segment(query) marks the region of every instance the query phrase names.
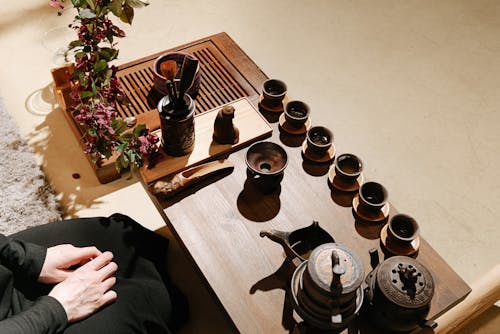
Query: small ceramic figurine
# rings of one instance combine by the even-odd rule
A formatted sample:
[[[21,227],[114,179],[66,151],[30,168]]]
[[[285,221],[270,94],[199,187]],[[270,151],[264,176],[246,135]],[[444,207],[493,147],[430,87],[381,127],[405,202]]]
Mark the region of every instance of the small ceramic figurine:
[[[214,125],[213,139],[217,142],[221,144],[236,144],[239,140],[239,130],[234,126],[233,121],[235,111],[234,107],[230,105],[225,105],[227,106],[222,107],[217,116],[215,120]]]

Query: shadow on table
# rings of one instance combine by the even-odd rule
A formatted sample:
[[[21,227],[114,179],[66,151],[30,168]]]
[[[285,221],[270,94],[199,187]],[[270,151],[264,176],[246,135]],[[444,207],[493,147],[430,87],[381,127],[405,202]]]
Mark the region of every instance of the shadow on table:
[[[295,267],[288,259],[285,259],[280,267],[273,273],[254,284],[250,289],[250,294],[253,294],[257,291],[268,291],[276,289],[280,289],[285,291],[284,303],[282,317],[282,324],[284,328],[292,333],[297,324],[297,323],[293,317],[293,306],[290,293],[290,283]]]
[[[56,191],[59,200],[65,209],[65,214],[70,217],[76,217],[76,212],[83,208],[88,208],[101,203],[96,199],[131,185],[137,182],[137,178],[131,174],[123,176],[118,180],[105,184],[100,183],[84,153],[79,141],[71,129],[65,118],[64,110],[54,103],[52,110],[39,117],[40,121],[33,131],[27,135],[27,140],[39,159],[39,163],[43,171],[47,176],[51,185]],[[35,91],[44,91],[45,87]],[[51,101],[48,97],[46,103]],[[33,93],[27,97],[32,97]]]
[[[279,184],[274,191],[267,193],[262,193],[252,181],[247,178],[244,184],[244,188],[237,198],[237,206],[240,213],[249,220],[256,222],[265,222],[270,220],[276,216],[279,212],[281,205],[280,199],[281,187]]]
[[[305,158],[303,153],[302,152],[303,160],[302,167],[306,173],[312,176],[316,176],[317,177],[325,175],[328,173],[330,167],[330,163],[319,163],[311,161]]]

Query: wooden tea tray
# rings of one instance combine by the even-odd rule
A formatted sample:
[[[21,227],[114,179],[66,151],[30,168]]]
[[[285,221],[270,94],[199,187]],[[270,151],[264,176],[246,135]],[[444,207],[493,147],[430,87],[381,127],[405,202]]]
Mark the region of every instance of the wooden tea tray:
[[[209,111],[195,116],[195,145],[193,151],[189,154],[184,156],[178,157],[171,156],[167,154],[160,148],[160,156],[156,158],[156,162],[153,168],[149,169],[144,165],[140,170],[140,175],[145,183],[149,183],[168,175],[172,174],[215,158],[225,155],[248,145],[257,140],[270,136],[272,132],[272,128],[262,115],[257,111],[247,98],[242,98],[230,103],[235,109],[235,116],[233,120],[234,124],[239,130],[239,141],[235,145],[228,144],[223,145],[216,142],[212,139],[215,118],[221,107],[215,108]],[[161,130],[157,130],[157,135],[161,138]]]
[[[157,112],[157,104],[161,96],[154,87],[152,66],[156,58],[165,52],[180,51],[192,54],[200,60],[201,80],[199,93],[195,100],[198,113],[203,113],[243,97],[247,97],[253,102],[257,102],[261,84],[267,77],[226,33],[220,33],[199,40],[150,55],[122,65],[118,67],[117,77],[126,94],[130,101],[128,105],[118,106],[117,110],[120,116],[124,118],[133,116],[137,118],[138,123],[145,123],[151,131],[158,129],[160,124]],[[121,177],[114,166],[115,158],[113,157],[96,166],[89,158],[90,163],[98,179],[101,183],[107,183]],[[74,121],[73,116],[65,111],[65,116],[73,131],[83,147],[82,132]],[[62,94],[56,94],[60,101],[60,105],[65,109],[65,102]]]

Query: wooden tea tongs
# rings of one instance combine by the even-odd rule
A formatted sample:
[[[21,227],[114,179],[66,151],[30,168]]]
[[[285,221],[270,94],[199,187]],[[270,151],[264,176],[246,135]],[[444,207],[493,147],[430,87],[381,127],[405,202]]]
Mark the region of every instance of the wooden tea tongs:
[[[190,168],[162,180],[159,180],[150,185],[150,190],[153,194],[163,198],[169,198],[173,196],[183,189],[184,189],[220,171],[234,168],[234,164],[227,160],[218,160]]]

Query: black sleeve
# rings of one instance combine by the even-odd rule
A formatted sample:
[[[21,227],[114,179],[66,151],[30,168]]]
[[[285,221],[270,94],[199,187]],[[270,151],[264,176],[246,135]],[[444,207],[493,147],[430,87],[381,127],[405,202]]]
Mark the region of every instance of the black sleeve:
[[[46,247],[18,240],[13,240],[1,234],[0,235],[0,264],[6,267],[16,275],[21,275],[36,281],[38,278],[45,259],[47,250]]]
[[[67,317],[64,309],[60,303],[55,299],[49,296],[41,296],[32,307],[12,317],[0,321],[0,334],[48,334],[61,332],[67,326]]]

